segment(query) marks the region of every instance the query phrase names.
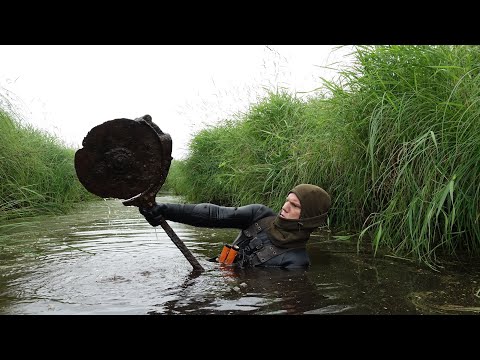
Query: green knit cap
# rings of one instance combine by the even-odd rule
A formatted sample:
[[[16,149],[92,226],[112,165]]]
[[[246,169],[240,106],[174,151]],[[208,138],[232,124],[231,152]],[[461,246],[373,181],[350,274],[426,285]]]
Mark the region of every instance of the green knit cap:
[[[331,205],[331,199],[329,195],[325,190],[318,186],[310,184],[301,184],[294,187],[289,193],[293,193],[297,196],[300,201],[301,207],[301,211],[300,218],[303,219],[316,217],[325,214],[329,209]]]

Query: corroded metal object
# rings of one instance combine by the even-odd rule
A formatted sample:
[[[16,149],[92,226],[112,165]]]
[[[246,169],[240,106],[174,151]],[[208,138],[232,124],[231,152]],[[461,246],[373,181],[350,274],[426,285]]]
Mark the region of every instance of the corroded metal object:
[[[146,115],[140,118],[133,120],[123,118],[107,121],[91,129],[82,142],[83,148],[78,150],[75,154],[75,167],[78,179],[88,191],[103,198],[113,198],[124,199],[123,205],[150,208],[156,204],[155,199],[156,195],[165,181],[170,167],[171,161],[172,140],[168,134],[163,133],[157,125],[153,123],[150,115]],[[199,263],[165,220],[161,217],[160,224],[167,234],[193,267],[195,271],[205,271]]]
[[[163,133],[157,125],[153,123],[150,115],[146,115],[140,118],[133,120],[123,118],[107,121],[91,129],[82,142],[83,148],[78,150],[75,155],[75,167],[78,179],[88,191],[103,198],[113,198],[124,199],[123,204],[128,206],[151,207],[155,202],[155,196],[166,180],[172,159],[171,155],[172,143],[170,135]]]

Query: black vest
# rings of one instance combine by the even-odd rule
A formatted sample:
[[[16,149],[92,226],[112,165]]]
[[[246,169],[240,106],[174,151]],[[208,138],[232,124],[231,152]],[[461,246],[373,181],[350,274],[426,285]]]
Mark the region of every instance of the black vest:
[[[248,228],[241,231],[235,240],[232,245],[237,245],[239,248],[238,254],[235,259],[234,264],[241,267],[255,266],[270,267],[284,267],[288,268],[297,267],[308,267],[310,262],[305,248],[281,248],[273,244],[269,238],[266,230],[276,216],[269,216],[261,219],[253,224]]]

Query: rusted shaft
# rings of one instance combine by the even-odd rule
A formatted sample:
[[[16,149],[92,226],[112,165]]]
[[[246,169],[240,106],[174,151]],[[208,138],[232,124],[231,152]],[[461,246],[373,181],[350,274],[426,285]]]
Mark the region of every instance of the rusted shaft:
[[[163,218],[161,219],[160,224],[164,230],[174,243],[179,249],[185,257],[190,263],[195,271],[204,271],[204,269],[181,240],[179,238],[173,230]]]

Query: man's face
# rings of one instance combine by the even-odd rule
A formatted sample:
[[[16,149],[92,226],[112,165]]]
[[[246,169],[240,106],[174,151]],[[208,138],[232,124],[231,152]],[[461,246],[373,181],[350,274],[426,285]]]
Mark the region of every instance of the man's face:
[[[285,202],[280,212],[280,218],[295,220],[300,218],[301,209],[301,205],[299,200],[297,196],[293,193],[289,193],[287,197]]]

